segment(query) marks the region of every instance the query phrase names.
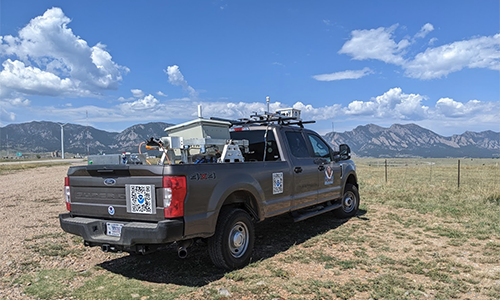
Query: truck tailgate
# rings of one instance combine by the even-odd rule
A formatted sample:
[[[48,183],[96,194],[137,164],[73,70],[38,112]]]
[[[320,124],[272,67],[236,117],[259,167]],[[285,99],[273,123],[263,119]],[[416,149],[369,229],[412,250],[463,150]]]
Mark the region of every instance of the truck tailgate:
[[[88,165],[90,166],[72,167],[68,170],[68,174],[71,196],[71,215],[76,216],[87,216],[95,218],[102,218],[112,220],[131,220],[139,218],[145,221],[157,221],[164,220],[162,185],[163,175],[163,166],[119,165]]]

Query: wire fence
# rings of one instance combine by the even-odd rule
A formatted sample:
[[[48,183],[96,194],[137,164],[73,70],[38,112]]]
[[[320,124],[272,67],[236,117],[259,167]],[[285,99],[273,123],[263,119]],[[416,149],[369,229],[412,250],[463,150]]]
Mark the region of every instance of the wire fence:
[[[356,163],[361,170],[367,172],[358,172],[359,176],[369,181],[373,184],[425,184],[423,183],[436,184],[459,188],[470,187],[500,189],[500,159],[453,159],[449,158],[443,159],[373,159],[361,158],[356,160]]]

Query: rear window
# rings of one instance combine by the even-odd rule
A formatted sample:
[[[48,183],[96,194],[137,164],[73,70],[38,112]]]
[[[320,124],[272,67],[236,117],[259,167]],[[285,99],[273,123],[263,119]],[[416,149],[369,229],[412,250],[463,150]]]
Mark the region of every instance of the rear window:
[[[245,161],[264,161],[264,153],[266,153],[265,158],[266,161],[273,161],[280,160],[280,154],[278,149],[277,144],[273,131],[271,129],[267,133],[267,147],[265,141],[265,130],[253,130],[251,131],[248,130],[244,131],[235,131],[230,133],[232,139],[236,140],[240,140],[245,139],[249,141],[249,147],[250,153],[244,154]]]

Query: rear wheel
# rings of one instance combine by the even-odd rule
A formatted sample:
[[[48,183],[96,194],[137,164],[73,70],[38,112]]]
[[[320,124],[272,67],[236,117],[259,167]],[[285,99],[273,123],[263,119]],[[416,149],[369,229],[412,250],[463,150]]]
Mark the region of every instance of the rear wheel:
[[[249,263],[252,255],[254,243],[254,228],[252,220],[248,213],[241,209],[223,209],[220,214],[218,220],[215,234],[208,239],[208,250],[212,261],[217,267],[230,270],[243,267]]]
[[[335,211],[335,215],[339,218],[349,218],[355,216],[358,210],[360,201],[359,196],[358,190],[356,186],[352,184],[346,184],[341,202],[342,200],[342,207],[341,207]]]

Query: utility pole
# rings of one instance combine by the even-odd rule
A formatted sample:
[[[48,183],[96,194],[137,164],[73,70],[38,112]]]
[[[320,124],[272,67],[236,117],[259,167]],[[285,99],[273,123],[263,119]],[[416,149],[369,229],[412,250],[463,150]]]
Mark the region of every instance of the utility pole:
[[[62,153],[61,155],[62,159],[65,159],[64,148],[64,126],[68,124],[69,123],[64,123],[66,124],[59,124],[61,127],[61,153]]]
[[[88,115],[88,111],[86,111],[87,126],[86,129],[87,145],[87,159],[89,156],[89,130]]]

